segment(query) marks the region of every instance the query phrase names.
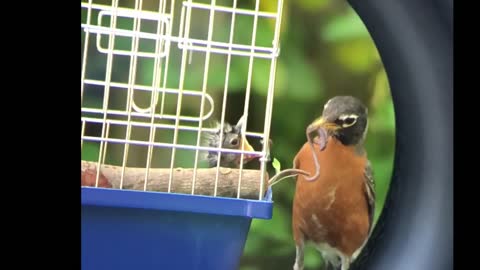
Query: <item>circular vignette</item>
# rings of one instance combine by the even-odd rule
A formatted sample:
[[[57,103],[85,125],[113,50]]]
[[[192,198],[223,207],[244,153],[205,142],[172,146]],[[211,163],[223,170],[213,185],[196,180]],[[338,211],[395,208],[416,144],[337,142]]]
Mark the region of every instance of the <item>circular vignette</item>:
[[[448,0],[348,0],[351,5],[364,22],[376,45],[385,67],[388,76],[395,111],[396,139],[394,168],[384,208],[371,238],[358,260],[352,265],[352,269],[385,270],[398,270],[453,269],[453,43],[452,24],[453,2]]]

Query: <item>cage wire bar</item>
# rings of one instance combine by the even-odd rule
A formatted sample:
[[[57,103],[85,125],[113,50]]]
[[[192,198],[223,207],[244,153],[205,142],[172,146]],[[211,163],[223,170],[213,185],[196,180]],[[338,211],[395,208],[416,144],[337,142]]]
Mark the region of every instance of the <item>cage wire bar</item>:
[[[105,164],[107,153],[112,144],[122,145],[121,160],[120,189],[122,189],[127,165],[134,158],[131,147],[138,146],[147,147],[143,190],[147,192],[147,183],[156,148],[170,149],[168,192],[172,192],[173,173],[176,168],[176,155],[179,150],[194,150],[191,194],[194,196],[201,153],[205,151],[217,151],[219,160],[222,154],[231,153],[241,154],[237,194],[240,199],[244,155],[251,154],[259,155],[261,176],[258,200],[263,199],[265,178],[269,152],[269,143],[263,143],[262,149],[251,151],[226,149],[201,145],[201,134],[206,131],[216,131],[204,123],[213,119],[214,109],[221,109],[219,124],[221,131],[225,127],[227,105],[233,57],[248,58],[248,66],[243,113],[245,120],[242,133],[249,137],[269,141],[277,57],[280,51],[279,44],[283,0],[277,0],[274,12],[262,10],[261,1],[256,0],[253,7],[247,9],[242,1],[233,0],[225,1],[166,1],[162,0],[108,1],[89,0],[81,2],[83,45],[82,43],[81,106],[81,147],[83,152],[86,142],[95,143],[98,147],[97,168]],[[250,106],[255,59],[270,60],[268,85],[266,100],[263,132],[248,131],[248,114]],[[224,56],[226,65],[223,95],[219,108],[215,108],[214,99],[209,91],[209,74],[216,72],[210,68],[211,58],[219,55]],[[205,55],[201,85],[192,89],[184,83],[189,74],[188,67],[191,63],[193,54]],[[235,31],[247,31],[247,29],[238,29],[236,22],[240,15],[253,19],[250,42],[246,44],[235,41]],[[273,20],[271,46],[257,45],[258,25],[261,19]],[[208,12],[207,38],[199,38],[192,31],[192,25],[198,32],[198,25],[192,14],[200,12]],[[138,81],[142,75],[138,64],[146,59],[153,60],[152,81],[149,85]],[[199,98],[199,116],[183,113],[184,98]],[[228,42],[213,39],[217,21],[221,23],[229,22]],[[127,81],[115,77],[116,64],[126,57],[129,62]],[[179,142],[181,132],[196,132],[196,138],[193,143]],[[148,105],[140,105],[134,95],[149,94]],[[148,138],[135,138],[136,129],[148,129]],[[145,41],[155,42],[154,51],[146,51],[141,45]],[[168,112],[168,107],[172,105],[167,101],[169,96],[176,97],[175,112]],[[217,196],[220,166],[218,161],[215,179],[214,196]],[[100,134],[87,134],[89,127],[101,125]],[[167,132],[174,137],[170,141],[158,139],[158,135]],[[173,84],[168,79],[172,72],[178,75],[178,84]],[[145,30],[147,22],[156,26],[154,32]],[[102,97],[96,103],[86,94],[88,89],[91,96]],[[99,186],[100,170],[97,169],[95,187]],[[116,45],[127,38],[131,44],[123,46]],[[170,57],[178,53],[179,64]],[[116,101],[126,105],[121,108],[113,105]],[[218,20],[219,16],[227,16],[229,20]],[[119,132],[119,127],[125,132]]]

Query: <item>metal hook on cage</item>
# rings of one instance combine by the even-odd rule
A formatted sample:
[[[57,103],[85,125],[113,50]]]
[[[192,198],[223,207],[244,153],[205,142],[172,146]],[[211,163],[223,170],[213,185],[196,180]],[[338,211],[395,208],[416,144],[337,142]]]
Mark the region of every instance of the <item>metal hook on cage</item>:
[[[159,51],[158,53],[158,57],[162,58],[167,56],[169,52],[171,39],[172,37],[171,33],[172,29],[171,17],[167,16],[162,16],[159,20],[159,22],[161,22],[165,25],[165,29],[164,31],[165,36],[159,35],[157,37],[155,41],[160,43]],[[163,47],[163,52],[162,50]]]
[[[205,98],[207,102],[210,106],[210,110],[203,115],[197,117],[187,116],[179,116],[178,118],[182,121],[196,122],[209,120],[208,119],[213,115],[215,105],[214,104],[214,99],[208,93],[204,93],[197,91],[185,90],[181,90],[182,95],[194,96],[198,96],[202,98]],[[163,114],[162,117],[164,119],[174,120],[178,117],[175,115]],[[180,94],[180,90],[176,89],[169,89],[165,92],[172,94]]]
[[[141,108],[138,106],[136,104],[133,97],[133,95],[132,93],[131,104],[132,108],[137,112],[142,113],[150,113],[155,110],[154,109],[156,106],[158,102],[158,94],[159,90],[152,90],[152,93],[154,100],[153,104],[146,108]]]
[[[189,49],[189,48],[193,47],[193,42],[191,41],[189,41],[184,38],[182,39],[186,41],[179,41],[178,43],[178,47],[179,49],[183,49],[187,50],[188,64],[190,65],[192,61],[193,50]]]
[[[180,94],[190,96],[196,96],[201,98],[205,98],[207,102],[210,106],[210,110],[207,111],[204,115],[197,117],[184,116],[180,116],[180,120],[185,121],[197,122],[201,120],[204,121],[210,118],[214,111],[214,101],[212,97],[207,93],[203,93],[198,91],[186,90],[181,91],[177,89],[165,89],[161,88],[159,89],[153,89],[154,100],[153,105],[146,108],[141,108],[137,106],[132,98],[131,106],[136,112],[141,113],[149,113],[153,112],[158,103],[159,98],[158,97],[160,92],[168,94],[173,94],[178,95]],[[161,118],[170,120],[174,120],[178,117],[176,115],[162,114]]]

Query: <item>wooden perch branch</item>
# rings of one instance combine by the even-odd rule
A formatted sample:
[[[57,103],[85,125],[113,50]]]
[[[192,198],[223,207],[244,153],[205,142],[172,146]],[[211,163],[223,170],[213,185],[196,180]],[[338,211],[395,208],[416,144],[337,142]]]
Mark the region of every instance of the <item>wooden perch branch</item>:
[[[231,197],[236,198],[237,194],[240,170],[221,167],[218,180],[217,192],[217,196],[222,197]],[[240,194],[240,198],[249,199],[257,199],[260,191],[261,170],[242,169],[242,174]],[[216,168],[198,168],[196,174],[195,195],[204,195],[213,196],[214,192],[216,172]],[[191,194],[193,174],[193,168],[175,168],[173,174],[171,189],[171,193],[178,193]],[[151,191],[168,192],[170,169],[158,168],[151,168],[148,175],[146,191]],[[102,165],[100,170],[99,187],[119,189],[122,170],[122,166]],[[123,182],[123,189],[138,190],[144,190],[144,182],[146,169],[142,168],[126,167]],[[81,172],[81,186],[95,186],[97,170],[97,162],[82,161]],[[263,191],[266,193],[268,181],[268,175],[266,172]]]

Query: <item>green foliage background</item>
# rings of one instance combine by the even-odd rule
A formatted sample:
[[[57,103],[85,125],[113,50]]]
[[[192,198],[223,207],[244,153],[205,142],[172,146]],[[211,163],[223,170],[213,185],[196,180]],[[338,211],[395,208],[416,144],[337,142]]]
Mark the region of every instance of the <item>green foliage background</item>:
[[[361,20],[346,1],[332,0],[284,0],[281,39],[281,52],[278,60],[271,130],[272,156],[280,161],[283,169],[291,167],[293,158],[305,141],[304,128],[320,114],[326,100],[335,95],[353,95],[364,101],[369,106],[370,122],[366,145],[375,174],[377,198],[376,220],[381,212],[387,192],[393,165],[395,124],[393,107],[387,77],[377,50],[367,30]],[[291,207],[294,191],[294,182],[291,178],[275,186],[273,196],[275,202],[272,220],[253,220],[239,270],[291,269],[296,254],[291,231]],[[255,60],[251,102],[249,113],[249,130],[260,131],[263,127],[269,72],[269,61]],[[233,58],[231,66],[226,120],[232,122],[237,121],[243,110],[244,91],[247,77],[248,58]],[[219,106],[222,99],[225,76],[225,57],[211,57],[208,81],[208,90]],[[185,83],[186,88],[199,89],[203,81],[204,55],[193,53]],[[89,51],[92,55],[87,68],[87,76],[104,80],[105,72],[104,55],[94,59],[94,42],[90,42]],[[171,49],[172,59],[167,80],[167,87],[177,88],[179,81],[179,61],[182,51]],[[268,20],[258,22],[257,45],[271,46],[274,25]],[[151,84],[153,79],[153,62],[138,62],[137,83]],[[112,80],[127,82],[129,60],[115,59]],[[305,259],[306,269],[319,269],[323,261],[315,249],[308,248]],[[98,144],[83,142],[82,159],[93,160],[98,159]],[[192,26],[191,36],[205,39],[200,30],[208,21],[208,12],[198,15],[199,23]],[[229,30],[229,16],[222,25],[214,30],[213,39],[228,41]],[[102,97],[86,90],[84,94],[84,105],[101,107]],[[179,151],[176,166],[191,166],[193,161],[191,153]],[[123,149],[119,147],[106,157],[106,163],[121,164]],[[252,30],[242,30],[235,34],[235,42],[249,44]],[[185,113],[198,114],[198,100],[185,98]],[[129,160],[129,165],[144,165],[141,160],[145,155],[145,150],[133,149],[129,153],[138,157]],[[238,18],[236,29],[252,29],[252,20]],[[175,113],[176,98],[167,96],[165,111]],[[260,10],[275,10],[277,1],[261,1]],[[196,144],[196,135],[180,135],[179,140],[185,143]],[[146,106],[151,98],[147,94],[136,97],[139,105]],[[130,40],[119,41],[115,48],[130,49]],[[239,7],[254,8],[255,1],[239,1]],[[145,50],[154,49],[154,44],[144,43],[139,46]],[[144,7],[151,6],[154,11],[155,2],[144,0]],[[154,164],[161,166],[170,164],[154,158]],[[134,1],[119,1],[124,6],[133,6]],[[86,22],[86,13],[82,8],[82,23]],[[221,107],[213,114],[218,120]],[[149,138],[140,131],[135,136]],[[131,21],[118,21],[128,27]],[[111,97],[112,103],[122,99],[118,97]],[[164,139],[170,138],[171,134],[166,132]],[[82,32],[82,45],[86,35]],[[220,4],[231,1],[216,1]],[[104,25],[108,25],[109,21],[105,20]],[[85,50],[82,46],[82,57]],[[269,168],[272,175],[274,170]]]

